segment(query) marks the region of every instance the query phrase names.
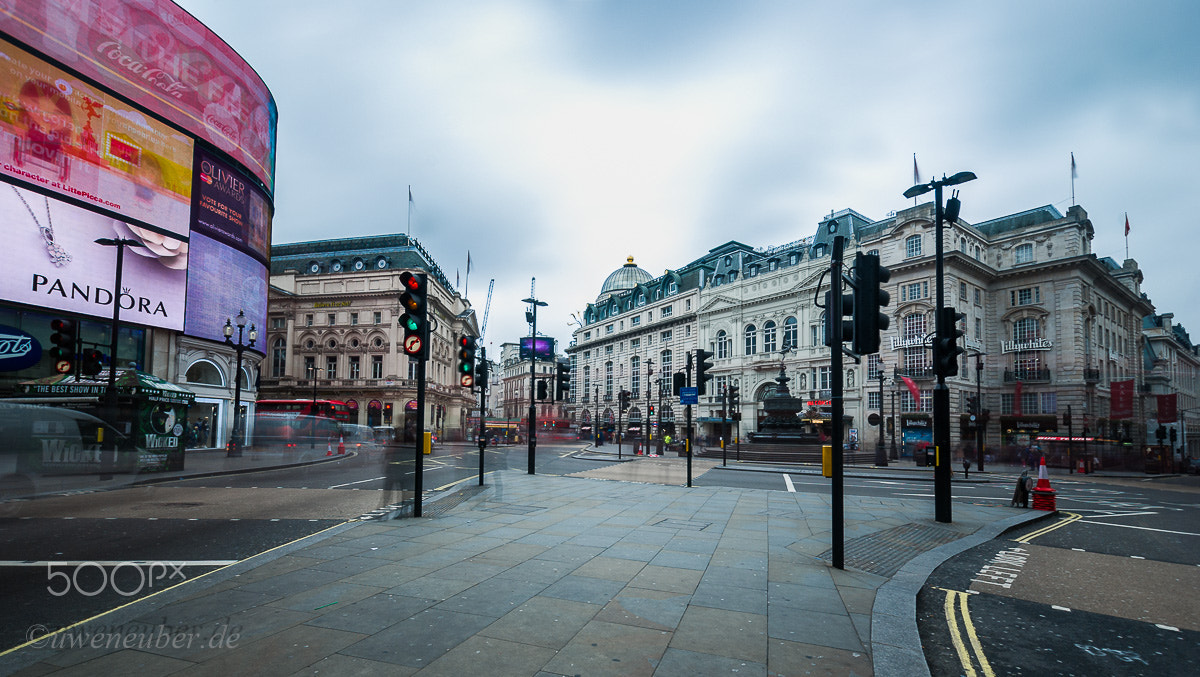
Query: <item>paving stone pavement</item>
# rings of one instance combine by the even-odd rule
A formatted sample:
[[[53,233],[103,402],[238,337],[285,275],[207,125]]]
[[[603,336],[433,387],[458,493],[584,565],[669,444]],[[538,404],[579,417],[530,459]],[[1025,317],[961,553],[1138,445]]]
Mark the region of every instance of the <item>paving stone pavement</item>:
[[[845,501],[846,571],[833,568],[822,556],[832,547],[829,496],[750,489],[674,486],[588,477],[542,476],[507,469],[489,474],[487,487],[443,513],[395,520],[351,522],[220,570],[88,621],[0,658],[0,674],[277,675],[566,675],[906,675],[927,673],[915,626],[915,593],[936,565],[958,551],[1046,513],[955,503],[952,524],[934,523],[932,501],[847,496]],[[881,574],[851,567],[851,562],[869,561],[898,533],[913,551],[908,563],[885,562]],[[629,469],[641,477],[663,472],[660,458],[653,467]]]

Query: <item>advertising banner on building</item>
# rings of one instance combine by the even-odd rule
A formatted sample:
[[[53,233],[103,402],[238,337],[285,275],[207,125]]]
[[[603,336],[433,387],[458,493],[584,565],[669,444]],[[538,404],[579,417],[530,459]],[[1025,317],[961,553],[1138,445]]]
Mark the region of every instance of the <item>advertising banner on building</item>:
[[[1174,423],[1178,421],[1177,410],[1177,394],[1173,393],[1171,394],[1161,394],[1157,396],[1157,418],[1159,423]]]
[[[219,341],[225,340],[223,330],[227,319],[236,317],[243,310],[248,320],[246,332],[253,323],[259,331],[260,341],[254,348],[265,353],[261,337],[265,335],[267,292],[267,269],[265,265],[248,255],[231,248],[199,233],[193,233],[189,253],[190,262],[187,290],[187,311],[183,328],[186,335]]]
[[[270,212],[266,199],[259,190],[249,185],[238,172],[208,153],[198,151],[194,190],[195,204],[193,211],[192,229],[253,254],[265,262],[269,260],[270,226]]]
[[[269,90],[254,70],[219,37],[175,3],[158,0],[39,0],[35,2],[0,2],[0,30],[209,142],[244,164],[273,192],[277,108]]]
[[[121,322],[177,330],[183,330],[189,250],[187,243],[0,181],[0,219],[4,226],[4,265],[0,265],[0,297],[7,301],[101,318],[111,318],[114,285],[116,281],[116,248],[95,243],[95,239],[120,237],[136,240],[145,246],[126,248],[121,283]]]
[[[139,221],[173,234],[188,236],[192,187],[192,139],[36,57],[8,43],[0,42],[0,173],[117,214],[126,221]]]
[[[1115,381],[1111,383],[1111,401],[1110,418],[1116,420],[1133,418],[1133,401],[1134,381],[1133,379],[1122,381]]]

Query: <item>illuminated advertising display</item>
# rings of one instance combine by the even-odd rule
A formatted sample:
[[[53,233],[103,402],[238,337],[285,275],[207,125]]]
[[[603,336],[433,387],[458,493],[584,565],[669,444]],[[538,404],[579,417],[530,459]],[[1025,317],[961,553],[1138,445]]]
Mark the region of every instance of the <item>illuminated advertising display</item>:
[[[146,246],[125,248],[121,284],[121,322],[178,330],[183,329],[189,253],[188,243],[0,181],[0,217],[5,225],[5,264],[0,267],[0,296],[8,301],[101,318],[111,318],[116,265],[116,248],[95,243],[96,238],[122,237],[137,240]]]
[[[244,311],[249,323],[254,324],[264,336],[267,310],[267,267],[249,255],[235,250],[200,233],[193,233],[189,253],[190,264],[187,297],[187,310],[183,332],[192,336],[224,342],[224,327],[226,319],[236,317],[239,311]],[[256,344],[255,350],[266,352],[261,344]]]
[[[188,234],[192,186],[192,138],[131,108],[53,66],[9,44],[0,42],[0,173],[118,214],[126,221],[141,221],[183,236]]]
[[[252,68],[214,33],[181,8],[168,0],[41,0],[37,2],[0,2],[0,30],[213,144],[251,170],[273,192],[277,108],[269,90]]]
[[[197,158],[192,229],[254,254],[265,262],[269,259],[270,228],[270,210],[265,197],[242,178],[241,174],[209,154],[199,151]]]
[[[524,337],[520,339],[519,348],[519,359],[523,360],[529,359],[531,353],[538,359],[553,359],[554,355],[554,339],[546,337]]]

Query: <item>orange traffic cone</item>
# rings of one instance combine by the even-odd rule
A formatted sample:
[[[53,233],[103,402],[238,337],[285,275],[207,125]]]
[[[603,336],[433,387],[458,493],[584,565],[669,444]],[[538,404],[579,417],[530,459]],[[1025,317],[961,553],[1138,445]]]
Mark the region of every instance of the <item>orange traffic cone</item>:
[[[1056,511],[1056,502],[1055,491],[1051,486],[1048,477],[1046,465],[1044,456],[1042,456],[1040,463],[1038,475],[1038,480],[1033,490],[1033,508],[1039,510]]]
[[[345,454],[346,452],[344,441],[344,437],[340,435],[339,439],[338,454]]]
[[[332,456],[333,452],[331,442],[330,440],[327,440],[327,456]]]

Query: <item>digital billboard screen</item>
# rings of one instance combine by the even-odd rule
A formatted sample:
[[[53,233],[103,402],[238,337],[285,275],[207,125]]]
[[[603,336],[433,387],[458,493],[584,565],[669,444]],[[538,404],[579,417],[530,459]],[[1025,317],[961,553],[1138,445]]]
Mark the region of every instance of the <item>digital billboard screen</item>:
[[[246,166],[273,192],[277,110],[272,95],[256,72],[217,35],[177,5],[167,0],[40,0],[36,2],[0,2],[0,30],[216,146]]]
[[[546,337],[525,337],[520,339],[519,350],[519,358],[523,360],[530,358],[531,351],[537,359],[553,359],[554,355],[554,339]]]
[[[0,173],[120,215],[123,220],[136,220],[184,237],[188,234],[192,187],[192,155],[194,143],[190,137],[134,109],[10,43],[0,42]]]
[[[248,184],[239,173],[210,154],[201,150],[197,152],[196,179],[194,188],[195,202],[193,213],[192,229],[254,254],[264,261],[269,261],[270,225],[270,210],[266,199],[259,190]]]
[[[111,318],[116,269],[116,248],[95,243],[96,238],[132,238],[146,246],[125,248],[122,273],[121,322],[178,330],[183,329],[189,255],[189,243],[4,182],[0,182],[0,218],[4,221],[6,265],[0,266],[0,296],[8,301],[101,318]]]
[[[226,319],[236,317],[239,311],[244,311],[248,321],[258,328],[261,336],[265,335],[267,307],[267,267],[249,255],[238,251],[199,233],[194,233],[190,242],[186,316],[183,329],[186,335],[219,341],[224,341],[223,329]],[[265,347],[260,343],[255,346],[261,352],[265,352]]]

